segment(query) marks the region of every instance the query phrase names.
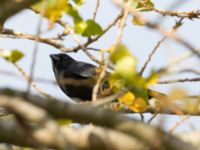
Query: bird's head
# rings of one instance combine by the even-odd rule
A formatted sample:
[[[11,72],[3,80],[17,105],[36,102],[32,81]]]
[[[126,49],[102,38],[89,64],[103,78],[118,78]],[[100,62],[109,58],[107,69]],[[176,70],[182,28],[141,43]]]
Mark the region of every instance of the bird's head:
[[[73,62],[75,61],[73,58],[66,54],[62,53],[58,54],[50,54],[50,59],[51,57],[53,67],[57,69],[61,68],[64,69],[62,68],[67,68],[67,66],[68,66]]]

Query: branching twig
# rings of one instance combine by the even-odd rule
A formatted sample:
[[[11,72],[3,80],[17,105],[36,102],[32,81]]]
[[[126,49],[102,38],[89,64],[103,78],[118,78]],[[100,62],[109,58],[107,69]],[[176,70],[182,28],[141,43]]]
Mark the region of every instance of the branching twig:
[[[137,19],[140,20],[142,20],[143,25],[144,25],[150,28],[151,29],[157,30],[158,31],[165,36],[179,43],[185,47],[189,50],[199,58],[200,58],[200,54],[196,48],[195,48],[188,42],[179,36],[174,34],[173,33],[168,31],[164,28],[159,25],[159,24],[151,22],[139,14],[138,11],[129,6],[125,5],[121,2],[117,0],[112,0],[116,5],[120,7],[129,11],[129,13]]]
[[[66,50],[66,48],[61,44],[60,40],[57,40],[48,38],[42,37],[35,35],[30,35],[32,34],[18,32],[11,29],[7,29],[5,28],[1,30],[3,31],[1,33],[0,31],[0,36],[2,37],[9,38],[7,37],[14,38],[19,38],[31,40],[36,41],[38,42],[47,44],[52,46],[61,50]]]
[[[99,59],[98,61],[97,58],[93,56],[90,52],[88,52],[87,48],[83,45],[85,44],[82,44],[81,40],[77,37],[74,30],[68,25],[68,27],[70,31],[69,31],[73,38],[78,44],[89,58],[94,61],[94,62],[99,63]]]
[[[86,47],[93,43],[103,36],[109,29],[110,31],[110,28],[114,26],[115,24],[116,26],[116,24],[119,20],[120,18],[121,20],[122,14],[120,13],[108,26],[104,29],[102,34],[92,38],[89,38],[87,42],[86,40],[86,42],[82,44],[85,48]],[[64,52],[75,52],[79,50],[80,49],[81,49],[80,45],[70,48],[68,48],[61,50]],[[62,26],[64,26],[66,25],[61,22],[58,23],[62,24]]]
[[[158,42],[152,51],[149,55],[148,59],[147,60],[142,68],[140,72],[140,75],[142,75],[145,70],[147,66],[151,60],[153,56],[159,47],[160,47],[161,43],[163,43],[165,41],[166,37],[165,35],[159,42],[158,40]],[[171,33],[174,33],[176,30],[177,32],[177,30],[180,26],[183,19],[182,17],[178,22],[176,22],[174,26],[173,25]],[[177,25],[178,23],[178,27]]]

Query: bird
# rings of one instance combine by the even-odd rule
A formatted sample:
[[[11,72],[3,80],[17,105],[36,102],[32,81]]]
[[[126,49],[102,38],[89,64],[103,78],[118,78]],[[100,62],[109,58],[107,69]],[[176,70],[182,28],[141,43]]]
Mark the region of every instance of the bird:
[[[92,95],[93,89],[96,83],[96,75],[97,75],[96,71],[97,67],[96,66],[89,63],[84,62],[75,60],[70,56],[64,53],[60,53],[56,54],[50,54],[50,57],[52,62],[52,66],[55,77],[58,84],[61,89],[66,95],[74,100],[83,101],[91,101],[92,99]],[[166,95],[162,93],[149,89],[147,89],[148,97],[148,99],[155,98],[159,99],[166,98]],[[102,85],[103,88],[109,88],[108,82],[105,81]]]
[[[92,99],[92,94],[93,88],[95,84],[96,70],[96,66],[91,64],[79,61],[77,61],[70,56],[64,53],[60,53],[58,54],[50,54],[50,56],[52,63],[53,71],[58,84],[62,91],[69,97],[73,99],[78,99],[84,101],[88,101]]]

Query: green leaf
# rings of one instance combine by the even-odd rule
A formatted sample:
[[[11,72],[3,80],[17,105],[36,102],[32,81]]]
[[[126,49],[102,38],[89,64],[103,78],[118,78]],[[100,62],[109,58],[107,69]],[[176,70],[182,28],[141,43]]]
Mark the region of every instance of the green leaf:
[[[74,122],[71,121],[73,120],[67,119],[57,119],[56,122],[60,125],[68,125]]]
[[[132,81],[134,77],[135,73],[135,69],[136,63],[135,59],[132,58],[134,57],[129,56],[125,56],[127,57],[124,57],[117,61],[116,65],[115,66],[115,70],[114,68],[115,73],[119,74],[122,78],[128,81]]]
[[[136,72],[136,63],[137,63],[136,59],[132,53],[128,50],[128,48],[121,44],[118,44],[111,48],[110,60],[114,65],[114,73],[118,75],[121,79],[125,80],[125,83],[133,84],[132,83],[134,80]]]
[[[148,99],[148,93],[147,88],[146,88],[144,83],[145,83],[141,76],[138,78],[139,77],[135,77],[135,81],[134,79],[131,89],[131,91],[136,95],[134,96],[139,97],[145,100],[146,102]],[[138,81],[139,80],[141,81]]]
[[[78,5],[83,5],[85,2],[85,0],[72,0]]]
[[[109,77],[108,82],[109,80],[109,87],[115,91],[112,92],[120,91],[121,89],[129,87],[132,94],[135,95],[137,102],[134,101],[130,106],[132,110],[133,109],[139,111],[145,110],[147,106],[148,101],[147,103],[148,98],[147,91],[146,81],[136,70],[136,66],[137,62],[135,56],[130,52],[128,48],[121,44],[119,44],[114,46],[110,49],[111,53],[109,58],[111,62],[112,62],[114,66],[114,70],[113,71]],[[129,94],[126,100],[129,102],[134,100],[133,96]]]
[[[2,57],[11,62],[15,63],[21,59],[22,57],[23,59],[24,54],[22,52],[18,50],[15,50],[11,51],[5,51],[2,53]]]
[[[75,24],[75,32],[79,34],[83,34],[85,31],[87,27],[87,26],[86,22],[82,21],[81,21]]]
[[[90,19],[86,21],[87,27],[83,33],[82,35],[87,37],[95,35],[99,35],[103,33],[103,30],[100,25],[93,20]]]
[[[132,54],[128,49],[128,48],[121,44],[119,44],[114,46],[111,48],[111,50],[110,59],[112,63],[116,64],[117,62],[118,61],[124,57],[131,56],[129,57],[133,57],[133,59],[135,59],[133,55]]]
[[[74,21],[75,24],[80,22],[83,21],[82,17],[80,16],[76,8],[69,3],[68,3],[65,12],[66,10],[66,13],[72,17]]]
[[[145,1],[140,1],[137,7],[138,8],[143,8],[143,11],[148,11],[150,8],[154,7],[153,1],[152,3],[151,0],[147,0]]]

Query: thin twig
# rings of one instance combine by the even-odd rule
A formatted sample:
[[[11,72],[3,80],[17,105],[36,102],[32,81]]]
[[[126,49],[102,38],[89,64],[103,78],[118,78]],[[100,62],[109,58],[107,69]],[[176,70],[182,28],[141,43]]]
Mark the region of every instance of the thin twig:
[[[200,80],[200,78],[186,78],[184,79],[169,80],[163,81],[158,81],[157,84],[167,84],[178,83],[191,82],[199,82]]]
[[[125,8],[122,12],[123,16],[121,19],[118,32],[116,40],[116,44],[120,43],[122,38],[122,33],[125,26],[125,23],[129,13],[130,12],[126,9]],[[129,7],[132,1],[133,0],[128,0],[127,5],[126,3],[127,7]]]
[[[176,7],[179,7],[184,4],[186,3],[181,3],[181,0],[176,0],[178,1],[175,1],[168,6],[167,6],[166,10],[172,10],[179,9]],[[162,23],[164,20],[163,14],[161,17],[161,15],[157,17],[156,18],[155,20],[157,21],[154,21],[160,24],[162,24]]]
[[[102,69],[99,75],[96,83],[93,89],[92,96],[92,102],[98,101],[97,100],[98,93],[100,86],[100,85],[102,81],[106,74],[106,71],[108,64],[105,65],[99,67],[103,68]]]
[[[75,40],[85,53],[90,59],[97,63],[100,63],[99,60],[95,59],[97,58],[95,57],[90,53],[89,53],[87,49],[84,45],[85,44],[82,44],[81,40],[77,37],[74,30],[68,25],[68,27],[70,31],[69,32],[72,36],[74,40]]]
[[[157,113],[153,114],[152,117],[146,122],[149,124],[153,121],[154,117],[155,119],[158,114],[159,113]]]
[[[35,67],[36,63],[36,58],[37,56],[39,43],[36,41],[34,47],[33,53],[32,60],[30,68],[30,79],[33,80],[34,76]],[[48,3],[44,2],[43,1],[41,9],[38,23],[36,33],[36,35],[40,36],[41,32],[42,20],[43,19],[42,16],[44,15],[46,8],[46,4]],[[28,82],[27,89],[27,95],[28,97],[31,91],[31,87],[30,82]]]
[[[158,42],[152,51],[149,55],[148,59],[147,60],[142,68],[140,72],[140,75],[143,75],[143,73],[147,67],[147,66],[151,60],[153,56],[162,43],[166,40],[167,37],[165,36],[159,41]],[[183,24],[181,23],[183,20],[183,18],[179,18],[181,19],[177,22],[175,24],[172,28],[171,33],[173,33],[177,31],[177,30],[180,26],[179,25]],[[179,24],[178,26],[176,25]]]
[[[188,116],[182,116],[182,119],[174,124],[169,130],[169,133],[171,133],[179,126],[188,119],[189,119],[190,115],[186,115]]]
[[[157,30],[158,31],[163,35],[173,40],[187,48],[194,54],[199,58],[200,61],[200,54],[196,48],[192,46],[189,42],[185,40],[181,37],[177,35],[173,34],[173,32],[170,32],[168,31],[164,28],[160,26],[160,24],[152,22],[151,22],[139,14],[137,10],[132,8],[133,7],[128,6],[117,0],[112,0],[115,4],[121,8],[128,10],[129,13],[137,19],[140,20],[142,20],[144,26],[146,26],[150,28],[151,29]]]
[[[99,51],[101,49],[92,47],[87,47],[87,50]]]
[[[193,69],[187,68],[189,69],[185,69],[174,71],[170,71],[166,73],[169,74],[173,74],[186,73],[192,73],[196,75],[200,76],[200,71]]]
[[[151,61],[152,57],[160,46],[162,42],[163,43],[165,41],[166,37],[164,37],[159,41],[158,42],[152,51],[149,55],[148,59],[147,60],[142,68],[140,72],[140,75],[143,75],[143,73],[145,70],[150,61]]]
[[[143,114],[144,113],[139,113],[142,123],[143,121],[144,123],[145,117]]]
[[[80,46],[80,45],[70,48],[66,48],[61,42],[60,39],[50,38],[41,37],[36,35],[30,35],[32,34],[18,32],[11,29],[6,29],[4,27],[0,33],[1,38],[2,37],[8,38],[18,38],[31,40],[41,42],[39,43],[44,43],[48,45],[52,46],[58,49],[62,52],[75,52],[82,48]],[[120,13],[108,26],[104,29],[102,34],[90,39],[83,44],[84,47],[86,47],[96,41],[104,35],[109,29],[115,25],[122,16]],[[65,28],[65,23],[63,23],[60,21],[56,22],[58,23]]]
[[[154,7],[154,8],[149,9],[153,11],[154,11],[165,16],[165,15],[168,16],[174,16],[182,18],[197,19],[200,17],[200,12],[199,10],[195,11],[187,11],[189,12],[183,11],[175,11],[159,9]]]
[[[88,39],[85,43],[81,44],[85,47],[86,47],[98,40],[100,38],[106,33],[108,33],[106,32],[110,30],[110,28],[112,28],[115,24],[116,26],[116,24],[122,17],[123,16],[121,12],[108,26],[104,29],[102,34],[92,38],[88,38]],[[66,48],[64,49],[65,48],[59,49],[63,52],[75,52],[82,48],[80,45],[70,48]],[[66,24],[60,20],[56,23],[58,23],[65,28],[66,26]]]
[[[129,90],[125,89],[122,89],[122,90],[118,92],[113,94],[113,95],[108,96],[104,98],[101,98],[97,99],[97,100],[94,104],[93,102],[93,106],[98,107],[100,107],[110,103],[114,101],[119,97],[123,95],[123,94]]]
[[[39,92],[41,94],[50,99],[57,99],[52,96],[48,94],[38,87],[30,78],[20,66],[15,63],[12,64],[18,69],[18,70],[27,81],[30,82],[31,85],[34,89],[35,87],[35,90]]]
[[[95,20],[99,9],[100,4],[100,0],[96,0],[96,5],[95,10],[93,14],[93,20]]]
[[[18,79],[22,79],[21,76],[20,76],[17,74],[13,72],[4,70],[0,70],[0,75],[9,76],[10,76],[14,77]],[[35,78],[34,81],[37,82],[51,84],[55,84],[53,85],[57,84],[57,82],[53,80],[44,78]]]

